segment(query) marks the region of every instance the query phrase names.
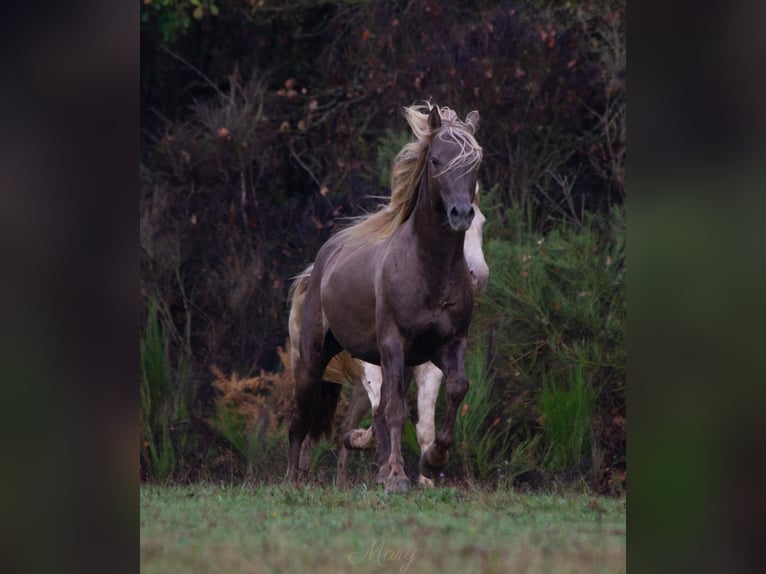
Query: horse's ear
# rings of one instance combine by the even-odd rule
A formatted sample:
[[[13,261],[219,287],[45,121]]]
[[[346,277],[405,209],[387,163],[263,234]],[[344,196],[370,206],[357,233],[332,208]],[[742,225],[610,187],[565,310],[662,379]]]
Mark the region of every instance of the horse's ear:
[[[442,124],[438,106],[431,107],[431,110],[428,119],[428,125],[431,131],[435,131],[436,129],[440,128]]]
[[[479,112],[475,110],[469,113],[466,118],[466,122],[471,128],[472,133],[474,133],[478,130],[479,122]]]

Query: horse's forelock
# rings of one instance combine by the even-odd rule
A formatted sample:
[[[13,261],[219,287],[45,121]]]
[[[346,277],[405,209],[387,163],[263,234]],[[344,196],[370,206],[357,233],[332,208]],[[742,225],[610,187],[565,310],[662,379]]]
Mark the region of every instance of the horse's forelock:
[[[427,147],[436,138],[453,141],[460,146],[460,151],[444,168],[442,173],[459,168],[465,168],[464,173],[473,169],[482,161],[483,151],[473,135],[474,127],[465,122],[461,121],[456,112],[448,107],[438,107],[442,125],[432,132],[428,123],[429,112],[435,107],[429,102],[423,104],[405,107],[403,112],[417,140],[406,145],[396,158],[392,172],[395,176],[398,172],[402,177],[392,177],[392,199],[399,195],[413,190],[406,187],[402,188],[396,185],[401,182],[407,184],[413,183],[412,178],[407,176],[418,175],[422,164],[418,165],[418,159],[422,157]]]
[[[481,161],[483,156],[483,151],[471,132],[467,130],[461,122],[462,125],[448,125],[441,128],[437,133],[437,137],[444,141],[454,141],[460,148],[460,152],[444,166],[441,173],[445,173],[452,170],[460,168],[465,168],[464,174],[477,167]]]
[[[397,162],[413,162],[405,168],[414,169],[415,155],[420,156],[435,138],[452,141],[460,145],[460,151],[444,168],[443,173],[458,168],[465,167],[466,172],[476,167],[482,161],[483,151],[473,135],[474,130],[472,126],[461,120],[455,111],[448,107],[438,107],[442,125],[438,129],[432,132],[428,124],[428,114],[434,106],[429,103],[425,103],[404,108],[404,114],[416,138],[415,142],[408,144],[397,157]],[[398,190],[392,188],[392,197]]]

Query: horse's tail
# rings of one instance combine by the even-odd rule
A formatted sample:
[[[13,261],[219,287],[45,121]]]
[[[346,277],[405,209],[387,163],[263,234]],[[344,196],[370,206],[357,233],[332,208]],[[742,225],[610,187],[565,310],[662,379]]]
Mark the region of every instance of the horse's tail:
[[[363,373],[363,368],[360,360],[352,358],[346,351],[342,351],[331,359],[323,375],[323,379],[340,384],[353,384],[362,379]]]
[[[333,429],[335,414],[342,389],[341,384],[347,381],[352,381],[355,360],[344,352],[345,357],[336,356],[328,366],[319,385],[313,387],[309,392],[309,396],[295,397],[306,406],[300,410],[307,419],[309,437],[316,441],[323,435],[330,437]],[[290,342],[290,359],[294,372],[300,359],[300,339],[303,305],[308,285],[309,278],[313,269],[313,264],[296,276],[289,292],[291,306],[288,325]],[[358,370],[361,375],[360,364]]]
[[[342,351],[331,359],[323,374],[321,382],[314,392],[313,404],[309,426],[309,433],[313,440],[318,440],[323,434],[331,439],[333,430],[335,415],[343,384],[352,384],[356,381],[360,380],[363,374],[363,369],[360,361],[350,356],[346,351]]]
[[[337,383],[325,380],[321,380],[320,384],[314,387],[311,399],[311,407],[307,413],[308,417],[308,434],[315,443],[323,436],[331,439],[333,432],[334,422],[337,406],[340,398],[342,387]]]
[[[300,355],[300,336],[303,305],[306,293],[309,278],[314,265],[312,263],[301,273],[295,277],[289,291],[288,296],[291,305],[288,324],[290,345],[290,358],[293,371],[295,371]]]

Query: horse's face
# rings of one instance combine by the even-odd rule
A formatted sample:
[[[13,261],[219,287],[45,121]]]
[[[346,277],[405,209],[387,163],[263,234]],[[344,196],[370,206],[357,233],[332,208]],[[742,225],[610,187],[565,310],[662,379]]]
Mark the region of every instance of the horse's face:
[[[435,106],[429,116],[429,126],[432,131],[440,130],[435,136],[430,146],[427,166],[429,189],[433,203],[438,210],[443,209],[450,227],[456,231],[468,231],[475,214],[473,203],[477,180],[478,169],[481,161],[481,149],[472,135],[478,125],[478,112],[471,112],[464,123],[446,125],[443,129],[438,110]]]
[[[487,283],[489,275],[489,269],[483,254],[482,245],[482,232],[484,223],[486,219],[484,215],[480,210],[478,205],[474,204],[474,210],[475,214],[472,223],[465,236],[464,247],[464,255],[471,277],[474,291],[480,291],[484,289]]]

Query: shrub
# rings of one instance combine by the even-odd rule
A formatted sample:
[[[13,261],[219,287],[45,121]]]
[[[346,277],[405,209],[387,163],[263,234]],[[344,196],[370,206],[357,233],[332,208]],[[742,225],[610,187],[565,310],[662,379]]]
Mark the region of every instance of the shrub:
[[[625,420],[626,319],[625,296],[625,224],[622,209],[614,209],[608,218],[587,215],[582,225],[561,221],[546,235],[530,231],[522,225],[519,241],[512,241],[504,233],[485,242],[485,254],[492,273],[487,290],[478,296],[473,329],[486,334],[489,358],[500,389],[504,389],[501,399],[505,413],[514,421],[514,432],[521,432],[526,425],[540,429],[536,421],[543,405],[536,400],[543,382],[547,380],[548,393],[556,394],[551,378],[573,373],[587,382],[594,395],[598,434],[594,447],[610,467],[623,467],[625,430],[614,426]],[[557,383],[555,388],[569,391]]]
[[[470,386],[457,417],[455,432],[458,456],[466,477],[477,477],[483,480],[489,479],[493,471],[502,467],[504,461],[508,459],[510,443],[510,429],[508,424],[493,407],[493,378],[486,367],[487,355],[485,345],[480,342],[470,348],[466,358],[466,373],[470,382]]]
[[[268,373],[263,371],[255,377],[240,378],[236,372],[227,377],[219,368],[213,366],[211,370],[216,378],[212,384],[217,391],[214,413],[209,423],[226,441],[237,457],[245,463],[247,473],[259,475],[261,471],[272,471],[274,452],[282,447],[284,432],[292,407],[293,381],[288,354],[281,346],[278,350],[284,369],[276,373]]]
[[[548,469],[555,472],[571,469],[581,464],[581,460],[590,445],[590,422],[595,403],[595,392],[584,378],[582,368],[578,367],[573,370],[565,383],[561,383],[557,375],[551,373],[546,377],[538,401],[544,434],[547,445],[544,463]]]
[[[141,409],[140,414],[141,464],[143,474],[164,482],[171,478],[176,467],[178,450],[184,447],[175,443],[170,436],[176,425],[185,423],[188,419],[186,400],[186,394],[188,383],[188,362],[184,356],[180,356],[175,365],[170,362],[167,332],[159,318],[157,301],[153,297],[149,303],[146,327],[140,338],[141,379],[140,384]]]

